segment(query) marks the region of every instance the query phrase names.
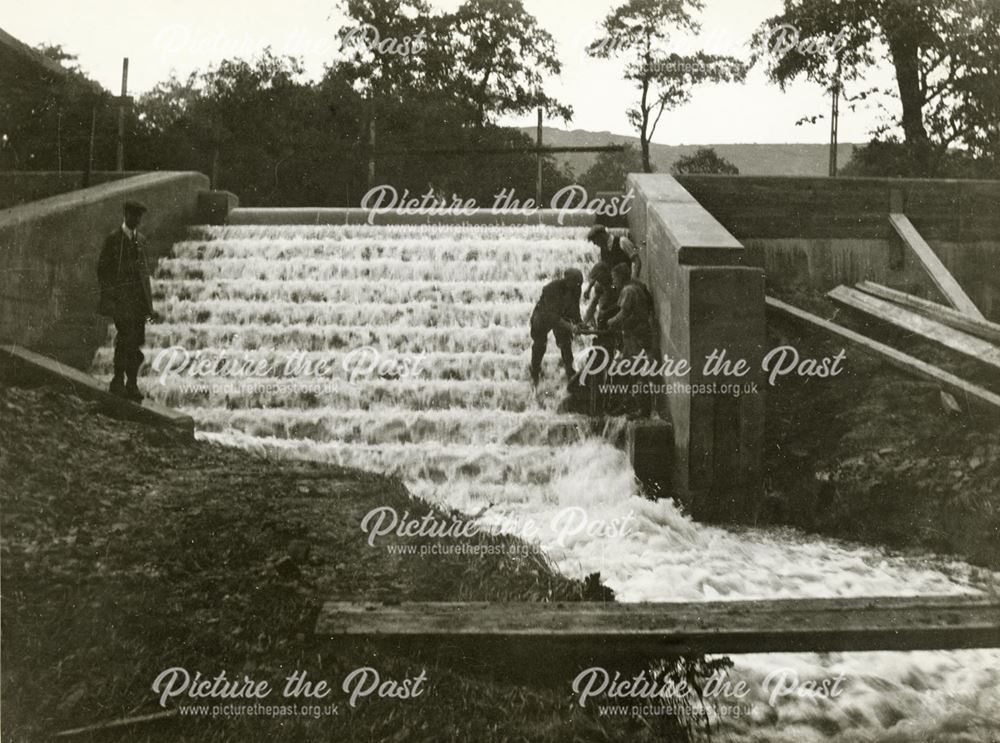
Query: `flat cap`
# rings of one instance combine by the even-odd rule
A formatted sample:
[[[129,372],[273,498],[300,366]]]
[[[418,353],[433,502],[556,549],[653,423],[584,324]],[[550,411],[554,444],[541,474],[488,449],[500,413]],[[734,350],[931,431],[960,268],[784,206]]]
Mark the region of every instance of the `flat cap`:
[[[141,214],[149,211],[145,204],[137,200],[125,200],[123,207],[123,212],[131,214]]]
[[[594,225],[588,230],[587,240],[592,241],[599,237],[606,235],[608,231],[605,225]]]

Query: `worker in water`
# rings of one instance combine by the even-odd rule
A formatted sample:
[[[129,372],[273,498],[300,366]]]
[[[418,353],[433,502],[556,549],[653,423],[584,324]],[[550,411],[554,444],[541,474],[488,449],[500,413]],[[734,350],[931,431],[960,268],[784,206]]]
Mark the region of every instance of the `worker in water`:
[[[618,290],[613,286],[612,269],[606,263],[598,262],[590,271],[588,278],[593,289],[592,296],[584,316],[584,323],[580,330],[582,334],[593,335],[592,344],[580,358],[582,368],[596,368],[605,369],[614,356],[616,333],[607,328],[607,320],[618,312]],[[588,375],[585,382],[581,383],[578,376],[574,376],[569,385],[571,411],[596,416],[603,416],[605,408],[605,394],[603,389],[607,374],[601,373]],[[596,355],[592,361],[589,355]]]
[[[138,231],[147,207],[136,201],[125,201],[123,223],[105,239],[98,263],[98,276],[100,291],[99,313],[113,320],[116,331],[114,354],[114,375],[108,390],[113,394],[137,402],[141,401],[142,395],[137,384],[138,372],[144,360],[141,347],[145,341],[145,322],[152,314],[152,298],[149,274],[144,249],[146,238]]]
[[[572,337],[581,322],[580,309],[580,300],[583,276],[579,269],[571,268],[565,271],[563,277],[546,284],[531,316],[530,331],[532,342],[532,352],[530,373],[533,384],[537,386],[540,378],[542,362],[546,351],[549,332],[553,334],[560,351],[567,378],[571,379],[574,374],[572,344]]]
[[[653,358],[653,314],[652,297],[647,287],[638,280],[632,278],[629,264],[619,264],[612,269],[612,285],[618,292],[618,311],[606,322],[609,329],[620,333],[620,353],[623,358],[634,358],[642,354],[649,358]],[[650,394],[630,395],[619,412],[635,412],[648,415],[652,400]],[[633,378],[632,383],[641,385],[652,380]]]
[[[617,313],[619,291],[613,286],[612,267],[605,263],[599,261],[591,270],[588,277],[589,283],[592,288],[592,295],[584,317],[584,324],[597,332],[593,345],[607,350],[609,359],[614,355],[614,335],[608,331],[607,324],[608,320]]]
[[[638,252],[633,242],[627,237],[614,235],[603,225],[596,225],[588,231],[587,239],[599,248],[599,261],[610,267],[623,263],[629,264],[633,276],[637,278],[638,274]],[[584,292],[584,298],[588,300],[594,283],[590,282]]]

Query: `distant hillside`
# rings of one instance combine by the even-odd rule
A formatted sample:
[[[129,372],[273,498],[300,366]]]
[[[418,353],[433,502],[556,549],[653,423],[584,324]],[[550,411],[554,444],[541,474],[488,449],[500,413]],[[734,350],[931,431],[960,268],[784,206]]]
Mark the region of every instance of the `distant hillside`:
[[[671,165],[682,155],[692,154],[701,147],[713,147],[717,153],[737,166],[743,175],[789,175],[822,176],[828,173],[828,144],[788,144],[698,144],[673,146],[657,144],[651,145],[651,157],[656,171],[669,172]],[[543,127],[543,141],[546,146],[592,146],[627,143],[639,147],[638,137],[618,135],[607,132],[592,132],[581,130],[567,131],[555,128]],[[596,155],[571,153],[557,156],[568,165],[578,177],[594,163]],[[841,167],[849,161],[856,144],[842,143],[838,147],[838,162]],[[534,137],[536,129],[525,126],[522,130]]]

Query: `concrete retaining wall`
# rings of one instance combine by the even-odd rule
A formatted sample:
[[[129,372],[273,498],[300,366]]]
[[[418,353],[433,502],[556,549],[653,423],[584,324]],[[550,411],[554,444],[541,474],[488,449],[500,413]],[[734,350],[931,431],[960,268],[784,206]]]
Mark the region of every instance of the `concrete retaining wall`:
[[[872,280],[937,301],[943,301],[925,272],[896,235],[887,219],[891,209],[901,208],[979,308],[989,319],[1000,322],[1000,217],[1000,182],[914,179],[753,177],[735,176],[681,176],[677,178],[748,250],[747,262],[765,268],[769,286],[782,289],[808,288],[824,292],[840,284]]]
[[[676,385],[658,398],[658,408],[673,426],[672,483],[675,493],[696,519],[718,521],[740,521],[751,515],[759,488],[764,415],[761,370],[765,339],[763,270],[748,264],[745,248],[672,177],[663,175],[629,174],[628,187],[635,188],[636,202],[628,217],[633,235],[642,247],[643,279],[652,292],[659,326],[660,353],[672,359],[690,361],[690,373],[652,381]],[[707,377],[703,372],[705,360],[714,350],[724,350],[729,360],[745,359],[751,371],[743,377]],[[707,391],[707,384],[757,385],[757,393],[736,395],[731,392]]]
[[[752,263],[765,267],[769,286],[781,289],[810,289],[825,292],[840,284],[852,284],[864,280],[874,281],[939,302],[945,302],[920,264],[899,239],[882,240],[864,239],[743,238]],[[928,243],[984,315],[994,321],[1000,321],[1000,235],[997,240],[960,243],[931,239]]]
[[[107,333],[107,321],[96,314],[98,295],[96,263],[104,237],[121,224],[123,201],[134,198],[145,202],[150,209],[142,228],[150,239],[149,252],[152,260],[166,253],[188,224],[198,221],[198,193],[208,188],[208,178],[195,172],[164,172],[140,175],[41,200],[0,211],[0,343],[21,345],[79,369],[86,369]]]
[[[806,288],[825,292],[840,284],[874,281],[939,302],[943,301],[923,268],[905,248],[889,223],[889,211],[900,207],[979,309],[991,320],[1000,321],[1000,203],[1000,182],[885,178],[798,178],[730,176],[680,176],[677,180],[747,247],[749,264],[766,268],[768,285],[780,289]]]
[[[963,243],[997,239],[1000,234],[1000,181],[875,178],[841,178],[688,175],[677,179],[722,225],[740,240],[787,238],[887,240],[895,237],[886,217],[893,208],[893,191],[898,193],[898,207],[908,216],[925,239]]]

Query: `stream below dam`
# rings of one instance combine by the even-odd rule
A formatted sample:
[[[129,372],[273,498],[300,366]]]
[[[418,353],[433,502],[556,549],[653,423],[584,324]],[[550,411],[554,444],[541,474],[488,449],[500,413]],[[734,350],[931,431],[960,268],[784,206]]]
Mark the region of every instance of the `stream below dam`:
[[[414,495],[503,530],[504,524],[532,522],[532,537],[560,571],[575,578],[598,572],[620,601],[690,601],[975,593],[989,577],[959,561],[934,556],[895,555],[877,547],[847,543],[779,528],[724,528],[695,523],[670,500],[643,498],[625,454],[612,443],[623,422],[611,420],[601,432],[585,417],[559,412],[565,381],[552,340],[537,391],[529,384],[529,316],[544,284],[572,265],[585,271],[596,257],[583,228],[544,226],[416,226],[247,225],[195,228],[158,267],[153,285],[160,321],[148,326],[145,388],[154,400],[193,415],[199,438],[274,456],[312,459],[396,475]],[[731,675],[750,680],[752,708],[745,715],[719,715],[719,731],[740,740],[974,741],[1000,735],[1000,650],[739,655]],[[777,667],[814,681],[844,675],[842,695],[827,701],[790,695],[772,699],[763,690],[763,679]],[[93,374],[110,377],[113,350],[107,344],[95,358]]]

